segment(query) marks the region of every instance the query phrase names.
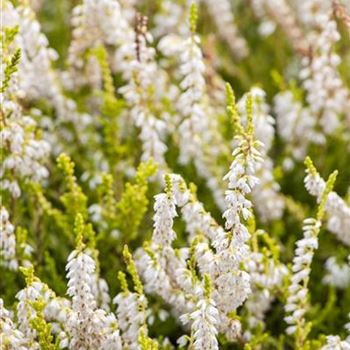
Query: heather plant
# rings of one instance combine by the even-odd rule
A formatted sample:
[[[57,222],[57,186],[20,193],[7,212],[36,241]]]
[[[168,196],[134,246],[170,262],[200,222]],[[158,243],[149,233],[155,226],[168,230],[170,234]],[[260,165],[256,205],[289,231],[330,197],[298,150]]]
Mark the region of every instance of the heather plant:
[[[172,349],[317,350],[350,350],[350,3],[346,0],[98,0],[2,0],[1,5],[0,222],[0,348],[6,350],[168,350]]]

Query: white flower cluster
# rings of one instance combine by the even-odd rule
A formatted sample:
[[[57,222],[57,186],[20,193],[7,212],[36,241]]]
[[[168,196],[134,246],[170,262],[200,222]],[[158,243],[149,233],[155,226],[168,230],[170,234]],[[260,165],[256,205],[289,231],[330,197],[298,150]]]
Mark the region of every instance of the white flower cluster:
[[[340,63],[340,58],[334,51],[334,45],[341,38],[337,28],[336,22],[330,18],[328,14],[318,14],[314,36],[311,36],[310,41],[313,45],[311,55],[303,57],[302,63],[304,67],[300,72],[300,77],[303,81],[303,85],[307,93],[307,100],[310,110],[314,116],[319,122],[326,134],[332,134],[339,126],[339,115],[343,114],[348,114],[349,108],[349,93],[347,89],[343,84],[338,71],[338,67]]]
[[[258,212],[260,217],[263,222],[279,219],[282,216],[284,207],[284,201],[282,196],[279,192],[280,188],[279,184],[275,181],[273,171],[273,163],[268,154],[272,146],[275,131],[274,126],[275,122],[273,117],[269,113],[269,108],[265,100],[266,93],[261,89],[256,87],[251,89],[251,93],[253,102],[253,120],[255,135],[255,137],[265,145],[260,151],[264,161],[258,164],[256,172],[259,182],[252,191],[253,200],[255,207]],[[246,104],[247,94],[241,98],[238,104],[238,110],[242,116],[246,119]]]
[[[48,170],[44,164],[47,159],[50,149],[49,144],[45,141],[40,139],[36,134],[37,127],[34,119],[23,110],[20,104],[19,99],[23,97],[23,85],[30,81],[39,81],[28,76],[27,72],[22,70],[26,63],[26,54],[21,54],[18,71],[12,75],[7,89],[1,93],[2,111],[0,136],[2,149],[1,155],[0,176],[0,182],[2,190],[9,191],[13,197],[18,198],[21,194],[21,187],[25,181],[32,181],[39,182],[48,177]],[[19,15],[10,3],[6,1],[2,6],[6,19],[3,25],[8,28],[12,28],[19,23]],[[17,47],[24,48],[18,43],[22,42],[22,34],[17,34],[13,42],[6,48],[2,47],[2,51],[6,50],[9,52],[2,52],[1,59],[1,63],[2,69],[6,69],[6,65],[11,63],[3,61],[6,54],[14,55]]]
[[[326,273],[323,279],[324,283],[335,287],[341,289],[347,289],[350,285],[350,257],[349,255],[347,264],[340,264],[337,262],[335,257],[328,258],[325,264]]]
[[[167,188],[166,193],[162,193],[155,196],[154,230],[150,246],[143,249],[139,249],[136,253],[136,262],[139,273],[144,280],[145,290],[150,293],[157,293],[168,303],[173,307],[173,312],[178,316],[189,311],[194,305],[191,296],[194,286],[190,277],[189,271],[186,266],[186,260],[188,257],[188,248],[181,248],[176,253],[171,244],[177,236],[173,229],[173,220],[176,215],[176,209],[177,199],[172,190],[173,188],[172,179],[166,176]]]
[[[205,76],[204,78],[205,68],[202,52],[200,46],[200,37],[193,32],[181,45],[180,58],[181,62],[180,69],[180,74],[183,79],[180,84],[183,91],[179,97],[177,104],[177,111],[184,117],[178,128],[180,154],[179,159],[179,164],[188,164],[191,160],[195,164],[198,174],[207,181],[207,185],[212,191],[215,200],[218,206],[222,209],[224,208],[223,190],[220,186],[219,180],[222,176],[219,169],[215,169],[213,160],[217,158],[218,154],[222,152],[222,148],[218,146],[217,127],[216,119],[210,116],[211,112],[209,101],[206,91]]]
[[[245,303],[245,307],[249,312],[248,327],[252,330],[264,324],[265,314],[270,309],[271,305],[275,298],[274,294],[277,286],[277,288],[283,284],[283,279],[288,273],[288,268],[283,264],[279,263],[259,252],[252,252],[251,257],[247,264],[247,269],[251,277],[251,282],[252,294]],[[253,335],[251,334],[245,334],[248,339]]]
[[[182,315],[180,318],[183,323],[186,324],[191,320],[192,322],[191,329],[193,337],[193,348],[196,350],[204,349],[209,350],[219,350],[218,343],[216,336],[218,332],[217,329],[217,325],[219,321],[219,314],[214,301],[210,297],[210,291],[207,291],[209,295],[205,295],[207,292],[202,290],[202,295],[196,305],[195,310],[191,313]],[[182,342],[180,337],[180,343]],[[204,289],[206,288],[204,285]]]
[[[327,344],[324,346],[323,346],[321,350],[350,350],[350,343],[346,341],[342,341],[340,337],[338,336],[327,336]]]
[[[323,188],[319,201],[316,217],[305,219],[303,225],[303,238],[296,242],[295,254],[293,260],[291,282],[288,288],[287,301],[284,308],[287,315],[284,319],[288,325],[286,332],[290,335],[294,335],[296,346],[300,347],[304,346],[307,336],[311,329],[312,323],[306,322],[305,315],[309,308],[309,294],[308,287],[314,253],[318,248],[319,243],[318,238],[323,218],[326,211],[326,206],[330,196],[338,171],[334,171],[329,177]],[[310,158],[305,159],[307,177],[318,174]],[[304,183],[308,184],[307,179]]]
[[[296,244],[295,256],[293,260],[291,283],[288,289],[288,296],[284,311],[289,315],[284,318],[288,326],[286,331],[289,335],[295,333],[305,326],[305,321],[304,316],[307,310],[308,304],[308,290],[307,286],[311,270],[311,264],[315,250],[318,248],[318,233],[321,226],[321,222],[313,218],[304,219],[303,228],[304,235],[302,239],[297,241]]]
[[[4,152],[2,154],[2,162],[0,166],[1,186],[3,190],[8,190],[15,199],[21,195],[21,181],[31,180],[39,182],[48,176],[48,170],[43,164],[47,158],[50,149],[48,143],[43,140],[37,139],[35,134],[36,124],[31,117],[22,115],[20,106],[14,102],[5,99],[3,106],[3,110],[5,117],[3,126],[0,135]]]
[[[247,227],[243,224],[241,220],[247,220],[251,215],[252,203],[246,197],[258,183],[259,181],[255,174],[259,163],[263,160],[258,149],[262,146],[261,142],[254,139],[253,134],[248,133],[243,135],[236,135],[237,145],[232,154],[234,159],[228,172],[223,179],[228,180],[228,189],[226,192],[226,198],[227,208],[223,215],[226,221],[225,226],[228,231],[216,237],[212,245],[216,248],[217,260],[215,264],[217,269],[215,282],[218,291],[221,295],[221,303],[217,302],[218,308],[228,313],[240,306],[246,299],[251,292],[250,285],[250,276],[246,271],[241,269],[241,265],[248,261],[250,254],[249,247],[247,244],[250,236]],[[251,127],[248,119],[247,128]]]
[[[203,158],[203,150],[201,146],[202,138],[208,137],[209,121],[202,103],[205,91],[204,64],[201,50],[199,46],[200,40],[198,36],[194,34],[184,41],[183,45],[183,49],[181,53],[181,61],[180,72],[183,78],[181,83],[181,87],[184,91],[180,96],[177,106],[177,109],[182,113],[185,118],[179,126],[179,132],[182,138],[179,140],[180,152],[180,163],[184,164],[188,164],[190,160],[198,158]],[[204,142],[208,142],[207,138]]]
[[[95,268],[95,262],[90,256],[83,251],[74,250],[69,256],[66,268],[68,281],[68,295],[72,297],[72,313],[70,313],[68,318],[69,334],[71,338],[70,344],[73,349],[79,349],[84,348],[89,349],[101,347],[101,336],[100,336],[102,325],[101,315],[96,311],[96,301],[91,289],[91,279],[94,274]]]
[[[174,187],[174,194],[177,202],[181,209],[182,218],[186,224],[186,229],[189,234],[188,240],[193,245],[196,238],[204,236],[209,242],[204,241],[195,244],[195,256],[198,267],[202,275],[208,274],[212,283],[212,287],[211,296],[217,306],[219,314],[219,321],[217,325],[218,331],[226,335],[228,339],[235,340],[240,333],[241,329],[240,322],[236,319],[227,316],[228,310],[231,310],[233,301],[227,300],[228,295],[223,293],[222,285],[224,281],[220,280],[222,267],[220,264],[224,265],[215,246],[215,240],[219,237],[224,237],[226,233],[224,229],[216,223],[209,213],[204,210],[203,204],[199,202],[191,192],[187,189],[183,179],[178,175],[172,175]],[[239,292],[239,279],[232,281],[235,287]],[[198,285],[191,288],[198,293]],[[187,271],[183,268],[182,271]]]
[[[123,345],[128,348],[132,350],[139,349],[138,341],[139,331],[141,326],[145,324],[147,315],[145,311],[147,304],[144,296],[142,294],[141,296],[136,293],[130,292],[125,293],[119,293],[114,299],[114,303],[118,304],[117,310],[117,314],[119,322],[120,329],[122,330],[122,335]]]
[[[194,194],[191,193],[186,187],[184,180],[178,175],[172,175],[172,179],[174,184],[174,194],[176,199],[177,205],[181,207],[181,216],[186,224],[186,230],[189,234],[188,241],[192,242],[198,234],[202,234],[212,242],[218,235],[224,234],[224,229],[218,225],[211,215],[205,211],[203,204],[196,199]]]
[[[155,50],[147,45],[153,41],[151,34],[145,31],[145,18],[140,17],[138,27],[134,36],[133,55],[132,61],[129,63],[130,67],[130,72],[128,84],[119,89],[119,92],[123,94],[131,109],[130,114],[136,126],[141,129],[140,136],[143,147],[142,161],[152,158],[163,168],[167,167],[164,157],[167,147],[164,142],[164,138],[166,134],[166,123],[159,117],[155,116],[153,111],[149,107],[150,101],[155,102],[159,96],[155,96],[157,93],[157,88],[155,92],[154,77],[159,73],[157,66],[154,60]]]
[[[260,151],[256,148],[262,146],[262,142],[256,142],[240,135],[236,137],[237,141],[237,145],[232,154],[234,159],[230,166],[229,172],[225,175],[224,180],[228,180],[228,189],[226,192],[226,198],[227,208],[223,215],[226,220],[225,229],[232,230],[233,234],[232,240],[237,240],[241,243],[246,241],[245,237],[248,233],[245,227],[241,223],[240,214],[246,221],[251,215],[250,209],[252,208],[252,204],[246,197],[259,182],[259,180],[255,175],[255,173],[259,163],[263,161]],[[227,248],[225,242],[218,242],[218,247]]]
[[[58,79],[56,73],[52,68],[52,62],[57,59],[57,54],[53,49],[48,47],[48,41],[45,35],[41,32],[40,23],[36,20],[35,15],[28,6],[19,6],[16,9],[6,1],[6,15],[7,21],[6,25],[10,26],[19,25],[19,32],[15,39],[15,45],[21,49],[21,58],[19,68],[18,90],[19,97],[34,100],[41,98],[47,98],[52,102],[57,111],[65,109],[61,105],[68,103],[62,95],[57,81]],[[64,113],[58,113],[60,117],[66,118],[73,117],[69,115],[64,116]]]
[[[155,243],[162,246],[169,246],[175,238],[176,234],[173,229],[173,219],[176,215],[175,203],[175,199],[171,193],[162,193],[155,196],[155,200],[154,209],[155,213],[154,218],[154,228],[152,240]]]
[[[2,162],[0,166],[1,186],[3,190],[8,190],[14,198],[20,197],[21,193],[22,182],[29,181],[39,182],[48,177],[48,170],[44,164],[47,159],[50,150],[50,146],[46,141],[38,139],[36,135],[36,122],[29,116],[22,114],[20,105],[15,102],[4,98],[3,109],[5,117],[4,124],[0,132],[0,136],[4,151],[2,155]]]
[[[11,318],[9,311],[5,309],[4,304],[2,299],[0,297],[0,323],[1,341],[2,345],[6,346],[9,350],[26,350],[28,349],[26,340],[25,336],[21,331],[17,329]]]
[[[53,98],[57,93],[57,86],[54,73],[51,69],[51,63],[58,58],[56,51],[48,47],[48,41],[46,37],[41,31],[39,22],[35,20],[35,16],[32,10],[27,6],[21,6],[14,8],[10,2],[6,1],[3,6],[6,13],[4,25],[10,27],[17,25],[19,26],[19,32],[16,36],[14,42],[17,47],[21,48],[21,58],[19,67],[18,92],[20,98],[37,99],[45,97]]]
[[[10,269],[16,270],[18,267],[18,262],[16,258],[16,240],[15,229],[14,225],[10,222],[9,218],[9,214],[5,207],[2,206],[0,209],[0,251],[1,263],[8,267]]]
[[[114,303],[118,304],[117,315],[119,318],[119,322],[114,314],[109,312],[105,304],[109,302],[109,298],[103,297],[99,303],[103,308],[98,308],[98,300],[94,294],[96,288],[108,295],[108,287],[105,281],[96,277],[95,267],[95,262],[88,253],[86,249],[79,248],[70,254],[67,265],[68,289],[67,293],[72,297],[71,309],[68,310],[67,317],[64,327],[68,335],[66,342],[70,349],[94,349],[99,348],[108,350],[117,349],[122,349],[122,344],[136,350],[138,342],[138,332],[139,328],[144,322],[140,322],[139,316],[140,312],[140,307],[134,303],[135,297],[134,293],[130,293],[126,298],[122,292],[114,299]],[[94,286],[97,279],[98,287]],[[121,338],[120,330],[124,331]]]

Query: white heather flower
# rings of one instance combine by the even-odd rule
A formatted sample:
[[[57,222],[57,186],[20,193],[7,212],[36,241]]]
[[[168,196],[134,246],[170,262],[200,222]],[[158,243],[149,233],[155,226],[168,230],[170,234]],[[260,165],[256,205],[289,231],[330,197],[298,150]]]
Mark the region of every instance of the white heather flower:
[[[265,314],[269,310],[274,299],[274,292],[275,288],[281,286],[283,282],[283,278],[288,274],[288,270],[286,266],[282,264],[276,264],[273,259],[266,259],[262,253],[256,252],[252,252],[251,258],[247,264],[247,269],[251,277],[252,293],[246,302],[245,307],[249,312],[249,316],[248,321],[249,329],[253,329],[264,324]]]
[[[338,264],[335,257],[331,257],[327,259],[325,265],[326,273],[323,279],[323,283],[333,286],[340,289],[347,289],[350,285],[350,264]]]
[[[16,257],[16,242],[15,229],[9,220],[9,214],[5,207],[1,207],[0,210],[0,255],[2,258],[3,264],[9,268],[15,270],[18,268],[18,263]]]
[[[288,295],[287,302],[284,308],[287,315],[284,319],[288,325],[286,330],[287,334],[292,334],[296,332],[299,327],[305,326],[305,321],[304,316],[307,310],[308,304],[307,295],[308,297],[308,291],[307,284],[311,270],[311,264],[315,250],[318,248],[318,233],[321,226],[321,222],[312,218],[308,218],[304,220],[303,227],[304,237],[300,240],[296,242],[296,247],[297,246],[293,260],[291,283],[288,289]]]
[[[262,157],[264,158],[264,162],[259,163],[256,171],[256,175],[259,179],[259,182],[253,190],[252,194],[254,204],[262,221],[265,222],[278,219],[282,217],[284,206],[284,201],[282,196],[280,193],[280,185],[275,181],[273,173],[273,164],[272,159],[267,155],[272,146],[275,131],[274,126],[275,122],[273,118],[269,113],[269,107],[265,101],[265,92],[259,88],[255,87],[251,89],[253,105],[252,108],[254,129],[255,137],[265,145],[261,150]],[[246,105],[247,95],[246,93],[237,105],[238,110],[246,121]]]
[[[185,182],[181,176],[177,174],[172,174],[170,175],[172,182],[172,189],[176,202],[177,206],[181,207],[182,218],[186,224],[186,230],[189,234],[188,242],[191,242],[198,233],[202,234],[212,241],[220,234],[224,233],[223,228],[217,224],[214,218],[209,213],[205,211],[204,205],[196,199],[194,195],[188,190]]]
[[[182,218],[186,224],[186,229],[189,234],[189,241],[191,241],[198,233],[202,233],[211,240],[214,240],[218,233],[223,231],[222,227],[218,226],[214,219],[211,216],[211,215],[204,210],[203,204],[198,201],[192,200],[181,208]]]
[[[60,297],[55,297],[53,294],[51,298],[47,303],[44,310],[45,320],[49,322],[52,326],[52,333],[60,336],[60,344],[68,342],[68,335],[66,329],[65,331],[65,326],[68,320],[70,313],[72,312],[71,307],[71,303],[68,299]]]
[[[179,175],[173,174],[170,176],[172,180],[172,190],[178,204],[181,208],[182,216],[186,224],[190,243],[198,235],[202,234],[211,241],[213,245],[224,240],[223,246],[216,247],[217,253],[214,253],[205,242],[196,244],[195,253],[197,263],[199,269],[202,274],[208,274],[213,282],[213,286],[212,297],[217,305],[220,321],[217,323],[218,331],[226,335],[228,339],[233,340],[237,337],[241,330],[240,322],[236,319],[228,317],[226,314],[238,307],[250,292],[249,281],[249,275],[243,271],[238,271],[240,261],[247,257],[247,246],[240,247],[234,252],[226,250],[223,254],[219,253],[226,247],[225,242],[226,233],[204,209],[202,204],[196,200],[187,188],[183,179]],[[178,270],[179,278],[182,279],[183,288],[195,290],[187,270],[184,266],[182,269]],[[233,241],[232,247],[242,243],[239,241]]]
[[[138,270],[145,282],[145,291],[157,294],[172,307],[173,313],[177,316],[191,311],[194,308],[193,299],[199,290],[199,285],[193,279],[193,275],[187,266],[188,252],[188,248],[182,248],[175,251],[171,246],[171,244],[175,237],[175,233],[172,228],[173,224],[173,219],[176,214],[175,206],[178,201],[182,206],[186,206],[189,197],[188,190],[184,189],[184,193],[180,193],[178,187],[179,181],[184,184],[182,178],[174,174],[165,176],[167,187],[165,192],[156,196],[154,222],[154,230],[152,240],[150,245],[143,249],[139,249],[136,254],[136,262]]]
[[[48,47],[48,41],[45,35],[41,31],[40,25],[31,9],[27,6],[20,6],[14,9],[9,6],[8,10],[14,11],[16,18],[16,22],[19,26],[20,30],[16,37],[14,42],[21,50],[21,58],[18,73],[19,93],[22,98],[26,98],[30,100],[35,100],[41,98],[46,98],[52,103],[60,118],[74,120],[74,113],[67,113],[68,106],[74,102],[64,97],[58,84],[58,79],[57,74],[51,67],[53,62],[57,57],[57,53],[52,49]],[[81,123],[81,119],[78,121]]]
[[[108,312],[110,308],[109,307],[110,300],[109,291],[108,285],[105,279],[99,277],[99,276],[96,271],[91,277],[90,286],[92,293],[93,294],[98,306],[100,306],[104,311]]]
[[[232,154],[234,159],[231,164],[229,172],[225,175],[224,180],[228,180],[228,189],[226,192],[226,202],[228,207],[223,216],[226,220],[226,229],[235,229],[235,225],[239,227],[241,226],[240,219],[241,214],[246,221],[249,217],[252,204],[245,196],[250,193],[252,189],[258,184],[259,180],[255,175],[258,165],[262,160],[260,153],[256,148],[256,147],[253,143],[246,154],[245,151],[249,141],[242,137],[237,137],[238,145]],[[243,241],[247,241],[244,238]]]
[[[339,336],[335,336],[329,335],[331,336],[327,336],[327,344],[320,349],[323,350],[350,350],[350,343],[346,341],[342,341],[340,337]]]
[[[269,107],[266,101],[266,95],[265,91],[258,87],[253,87],[250,91],[252,98],[252,113],[254,128],[254,134],[256,138],[264,144],[264,148],[260,151],[266,153],[271,149],[274,138],[275,130],[274,126],[275,122],[274,118],[269,114]],[[239,101],[237,105],[237,109],[241,116],[243,124],[245,124],[247,119],[246,106],[247,98],[248,94],[245,94]]]
[[[27,339],[23,333],[18,329],[12,320],[10,316],[10,312],[5,309],[3,300],[0,297],[0,321],[1,343],[2,345],[6,346],[6,349],[13,350],[26,350],[33,349],[33,347],[29,347],[29,343]]]
[[[190,318],[194,320],[191,327],[194,333],[194,349],[198,350],[203,349],[219,349],[217,338],[216,340],[217,331],[215,327],[218,322],[218,312],[213,301],[214,300],[205,301],[207,300],[200,300],[196,307],[196,311],[190,314]]]
[[[182,78],[180,85],[183,90],[179,98],[176,106],[179,113],[183,118],[178,128],[179,152],[179,164],[189,164],[192,160],[199,175],[206,180],[207,185],[213,193],[216,203],[220,209],[224,208],[223,190],[220,186],[220,181],[222,174],[220,170],[220,166],[216,165],[216,160],[219,154],[223,151],[222,146],[222,141],[217,131],[217,122],[214,118],[210,118],[210,114],[214,114],[210,107],[206,90],[204,74],[205,68],[202,52],[200,48],[200,37],[193,33],[185,39],[181,46],[180,61],[180,74]]]
[[[180,287],[184,287],[181,280],[182,276],[179,272],[180,268],[186,267],[185,259],[182,258],[181,250],[178,258],[172,248],[168,248],[163,252],[159,252],[155,246],[154,249],[150,248],[147,253],[142,249],[138,249],[135,255],[137,269],[144,282],[144,288],[147,293],[157,294],[168,304],[172,307],[172,311],[177,317],[184,313],[189,312],[194,306],[190,299],[190,294],[184,292]]]
[[[249,232],[245,226],[241,221],[241,216],[245,220],[250,217],[252,204],[246,197],[258,182],[255,173],[258,163],[262,160],[259,151],[255,148],[261,145],[260,141],[255,141],[251,134],[237,135],[237,146],[233,153],[233,161],[230,167],[230,171],[225,175],[224,179],[228,180],[228,189],[226,192],[227,209],[222,216],[226,219],[226,228],[230,232],[223,232],[218,235],[213,242],[216,252],[216,256],[213,266],[213,285],[215,285],[215,289],[213,289],[213,297],[220,312],[224,313],[224,316],[233,311],[243,303],[251,292],[250,285],[250,277],[248,273],[241,269],[241,264],[246,262],[249,258],[249,249],[247,242],[249,239]]]
[[[130,292],[121,292],[115,297],[113,301],[117,306],[117,315],[120,329],[122,333],[123,348],[127,348],[131,350],[139,349],[138,339],[139,335],[139,331],[142,326],[146,323],[147,314],[146,310],[147,306],[147,301],[144,295],[140,295],[136,293]]]
[[[245,57],[248,52],[246,43],[244,39],[239,36],[237,28],[234,20],[234,16],[232,12],[231,4],[229,0],[204,0],[213,19],[217,27],[219,35],[224,39],[226,43],[229,47],[233,55],[239,58]]]
[[[72,298],[72,311],[69,315],[67,322],[67,328],[71,338],[69,346],[73,349],[97,349],[101,344],[102,339],[101,330],[103,326],[103,318],[104,314],[102,310],[97,310],[95,299],[91,289],[91,283],[95,270],[95,262],[87,253],[82,250],[74,250],[69,256],[66,268],[68,281],[68,288],[67,292]]]
[[[340,124],[339,115],[343,114],[349,115],[349,109],[350,105],[349,94],[341,79],[338,71],[338,67],[340,63],[340,58],[334,51],[334,45],[341,38],[335,21],[331,20],[330,15],[319,12],[315,14],[315,29],[311,34],[310,42],[312,42],[312,58],[305,56],[302,61],[304,67],[300,73],[300,77],[303,81],[303,85],[307,93],[306,98],[313,116],[322,127],[325,134],[333,134]]]
[[[181,83],[181,87],[184,91],[180,96],[177,106],[178,111],[185,117],[179,127],[179,133],[181,137],[179,141],[180,153],[180,163],[184,164],[188,164],[190,160],[195,159],[195,157],[203,157],[202,152],[201,138],[203,137],[203,133],[208,133],[208,128],[209,124],[208,119],[201,102],[203,98],[205,89],[204,71],[205,67],[202,58],[202,53],[199,46],[200,38],[196,35],[192,35],[186,39],[183,45],[183,50],[181,54],[181,61],[180,72],[183,78]]]
[[[154,243],[164,246],[169,246],[174,239],[176,238],[176,234],[173,229],[173,219],[177,215],[175,207],[175,201],[172,195],[166,193],[162,193],[155,196],[155,201],[154,208],[155,212],[154,219],[154,228],[153,235],[152,239]]]
[[[350,244],[350,233],[349,229],[350,225],[350,208],[342,198],[335,192],[331,192],[328,197],[325,208],[327,215],[327,227],[330,232],[334,233],[338,240],[349,246]],[[307,175],[304,180],[306,189],[311,195],[316,196],[317,200],[320,201],[323,191],[325,187],[325,182],[317,172],[313,173],[307,170]]]
[[[7,190],[16,198],[20,196],[21,192],[20,184],[22,180],[26,181],[30,180],[38,182],[46,178],[49,174],[47,169],[43,164],[46,160],[48,156],[50,148],[48,142],[36,138],[35,131],[35,122],[28,116],[23,116],[19,105],[15,102],[5,101],[3,107],[5,114],[10,116],[8,119],[6,116],[6,123],[0,133],[0,137],[4,146],[4,153],[2,159],[3,160],[0,166],[1,186],[3,190]]]
[[[180,317],[180,319],[185,325],[191,320],[191,336],[193,339],[193,348],[196,350],[204,349],[211,350],[219,350],[218,343],[216,336],[218,332],[216,327],[219,321],[219,313],[216,307],[214,300],[211,299],[211,284],[209,275],[204,275],[204,286],[201,286],[199,291],[200,295],[194,311],[189,314],[185,314]]]
[[[140,130],[140,138],[142,142],[142,154],[141,159],[144,161],[151,158],[160,165],[162,171],[167,166],[164,157],[167,147],[164,142],[164,138],[167,133],[167,129],[164,120],[156,116],[149,106],[150,102],[155,103],[160,97],[160,89],[164,89],[163,83],[164,81],[164,73],[158,69],[154,60],[155,50],[151,47],[146,45],[154,40],[148,31],[147,33],[134,33],[132,40],[136,42],[128,45],[131,47],[126,48],[131,55],[131,60],[128,65],[128,71],[124,71],[128,83],[118,90],[124,97],[131,109],[130,114],[134,123]],[[155,76],[158,76],[157,82],[153,81]]]
[[[119,331],[117,320],[114,314],[111,313],[107,315],[106,320],[106,325],[107,331],[105,328],[106,335],[105,333],[105,338],[101,346],[101,349],[106,350],[122,350],[122,342],[120,334],[120,329]]]

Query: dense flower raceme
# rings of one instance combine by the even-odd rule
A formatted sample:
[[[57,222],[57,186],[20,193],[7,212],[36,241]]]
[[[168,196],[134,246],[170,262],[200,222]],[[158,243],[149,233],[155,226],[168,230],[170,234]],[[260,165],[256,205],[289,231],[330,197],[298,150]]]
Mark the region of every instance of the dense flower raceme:
[[[274,180],[273,167],[272,161],[268,155],[274,140],[274,119],[269,113],[268,108],[269,108],[265,101],[265,92],[258,88],[253,88],[251,91],[253,103],[253,120],[255,133],[255,137],[265,145],[261,151],[264,161],[259,163],[257,170],[257,175],[260,180],[253,192],[253,200],[262,220],[265,221],[282,218],[281,217],[283,213],[284,205],[283,198],[279,192],[280,188],[279,184]],[[245,94],[238,104],[238,108],[241,114],[245,115],[245,106],[247,98]]]
[[[346,0],[203,0],[199,1],[97,0],[45,0],[15,1],[5,0],[1,2],[2,22],[1,32],[0,199],[0,347],[9,350],[105,350],[238,349],[253,350],[276,349],[324,350],[350,349],[350,196],[349,179],[350,145],[349,38],[350,8]],[[334,172],[326,182],[322,179],[336,168],[339,172],[336,184]]]

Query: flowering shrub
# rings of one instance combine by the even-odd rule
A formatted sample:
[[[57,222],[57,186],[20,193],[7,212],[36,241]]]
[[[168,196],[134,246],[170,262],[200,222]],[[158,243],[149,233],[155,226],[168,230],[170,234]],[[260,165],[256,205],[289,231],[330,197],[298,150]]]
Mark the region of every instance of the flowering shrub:
[[[18,1],[2,0],[1,50],[0,279],[0,346],[7,350],[46,349],[98,350],[213,349],[299,349],[350,350],[350,3],[346,0],[203,0],[199,1],[95,0],[40,0]]]

